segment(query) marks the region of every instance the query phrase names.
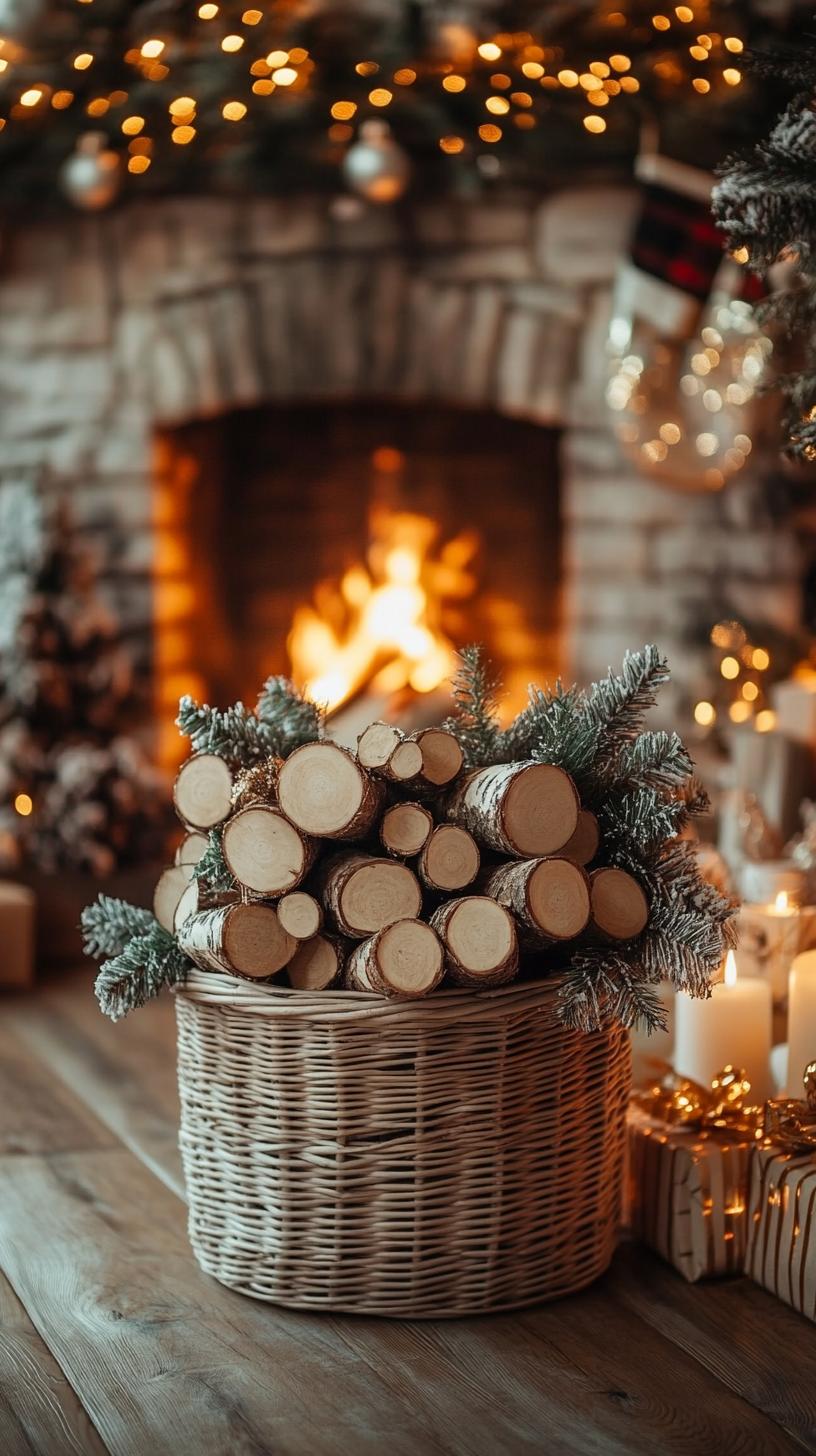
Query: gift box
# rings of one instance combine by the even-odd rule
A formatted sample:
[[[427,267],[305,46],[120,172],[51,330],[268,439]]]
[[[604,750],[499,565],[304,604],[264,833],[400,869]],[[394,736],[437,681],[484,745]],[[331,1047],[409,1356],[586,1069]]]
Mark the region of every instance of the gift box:
[[[751,1162],[748,1216],[750,1221],[744,1271],[759,1284],[810,1319],[816,1322],[816,1062],[809,1064],[804,1073],[805,1099],[780,1099],[767,1103],[765,1118],[766,1141],[754,1149]]]
[[[721,1129],[668,1124],[636,1106],[630,1106],[628,1125],[629,1174],[629,1224],[634,1235],[674,1266],[690,1282],[742,1272],[748,1232],[747,1197],[750,1158],[756,1138],[748,1134],[735,1136]]]

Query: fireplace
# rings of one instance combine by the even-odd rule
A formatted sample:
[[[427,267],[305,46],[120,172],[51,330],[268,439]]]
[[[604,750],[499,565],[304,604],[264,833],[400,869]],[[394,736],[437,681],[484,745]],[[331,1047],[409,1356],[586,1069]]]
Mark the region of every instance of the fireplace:
[[[559,669],[561,557],[557,430],[483,410],[381,401],[260,406],[161,430],[157,435],[154,659],[159,716],[170,717],[180,690],[194,690],[212,702],[250,701],[268,673],[290,673],[336,714],[338,726],[356,724],[358,702],[369,716],[378,711],[431,717],[442,708],[440,688],[450,674],[458,644],[482,641],[506,683],[508,712],[521,706],[529,681],[553,676]]]

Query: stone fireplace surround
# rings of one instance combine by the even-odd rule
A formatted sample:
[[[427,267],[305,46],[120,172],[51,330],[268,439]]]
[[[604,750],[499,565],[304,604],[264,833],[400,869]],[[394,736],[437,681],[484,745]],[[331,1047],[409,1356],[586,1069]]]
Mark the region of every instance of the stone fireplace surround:
[[[337,220],[325,200],[152,200],[97,218],[69,218],[7,227],[0,255],[0,479],[39,478],[49,490],[68,493],[78,523],[118,528],[126,546],[106,582],[139,651],[149,657],[155,608],[157,540],[154,431],[264,401],[378,397],[478,406],[563,428],[562,466],[564,669],[567,676],[587,680],[619,662],[625,648],[654,639],[671,656],[679,688],[694,686],[702,664],[683,638],[690,616],[726,591],[734,609],[791,628],[799,617],[799,550],[791,532],[765,524],[757,507],[758,481],[747,471],[718,496],[687,496],[646,480],[620,457],[603,406],[604,342],[614,271],[626,245],[636,198],[627,188],[582,186],[546,197],[438,203],[403,211],[368,211],[354,220]]]

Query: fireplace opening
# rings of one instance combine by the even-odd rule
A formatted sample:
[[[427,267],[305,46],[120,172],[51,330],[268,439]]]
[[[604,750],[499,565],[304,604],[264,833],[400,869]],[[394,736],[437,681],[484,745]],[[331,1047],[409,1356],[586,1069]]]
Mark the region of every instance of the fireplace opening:
[[[528,682],[553,677],[560,670],[560,535],[557,431],[487,411],[370,401],[253,408],[162,430],[156,440],[154,626],[153,653],[158,719],[168,727],[161,757],[172,763],[180,752],[172,723],[179,693],[190,691],[216,704],[253,700],[261,681],[271,673],[288,673],[329,706],[341,738],[378,713],[395,712],[420,724],[444,712],[456,646],[480,640],[504,679],[508,713],[522,705]]]

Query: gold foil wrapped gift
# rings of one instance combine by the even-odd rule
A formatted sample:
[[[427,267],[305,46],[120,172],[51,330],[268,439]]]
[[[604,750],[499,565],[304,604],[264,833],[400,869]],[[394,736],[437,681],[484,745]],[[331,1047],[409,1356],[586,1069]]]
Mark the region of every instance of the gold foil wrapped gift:
[[[742,1073],[727,1066],[708,1088],[668,1071],[653,1087],[637,1094],[630,1105],[628,1127],[630,1219],[632,1233],[673,1265],[689,1282],[742,1272],[748,1231],[747,1200],[750,1155],[761,1131],[762,1110],[750,1104],[750,1084]]]
[[[816,1061],[805,1072],[805,1099],[774,1100],[766,1105],[765,1140],[753,1151],[749,1197],[749,1231],[744,1270],[751,1278],[810,1319],[816,1321]]]

